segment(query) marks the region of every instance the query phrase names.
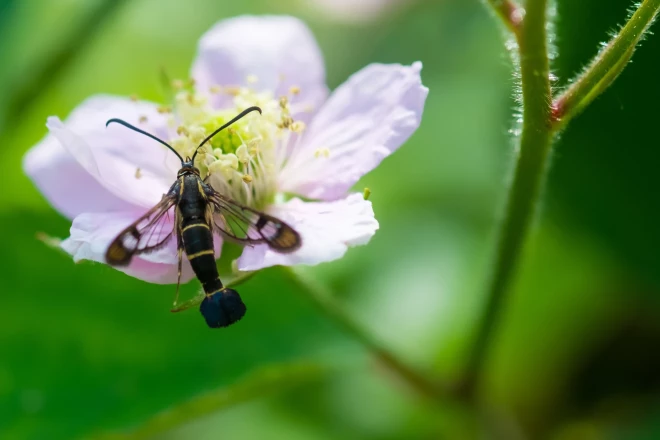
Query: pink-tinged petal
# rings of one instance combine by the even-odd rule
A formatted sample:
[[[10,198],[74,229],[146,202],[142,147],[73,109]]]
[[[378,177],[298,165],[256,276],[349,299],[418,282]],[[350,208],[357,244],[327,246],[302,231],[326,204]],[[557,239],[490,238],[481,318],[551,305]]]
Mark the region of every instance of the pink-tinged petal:
[[[87,100],[75,109],[65,123],[54,117],[48,118],[47,126],[51,134],[35,149],[39,149],[44,145],[48,146],[52,138],[56,139],[68,154],[105,189],[114,196],[131,204],[143,207],[150,207],[156,204],[176,178],[176,171],[180,164],[175,155],[152,139],[117,124],[105,125],[107,120],[113,118],[123,119],[132,124],[159,137],[168,138],[166,117],[158,112],[155,104],[144,102],[135,102],[126,98],[106,96],[97,96]],[[72,193],[66,195],[69,197],[77,197],[88,190],[85,186],[80,186]],[[67,175],[61,174],[59,179],[70,179]]]
[[[374,216],[371,202],[364,200],[361,194],[351,194],[346,199],[330,202],[305,202],[296,198],[282,204],[273,206],[268,212],[288,223],[301,235],[302,245],[300,249],[290,254],[282,254],[271,250],[265,245],[246,247],[238,261],[238,268],[243,271],[259,269],[276,265],[293,265],[300,264],[313,265],[334,260],[342,257],[350,246],[366,244],[378,229],[378,223]]]
[[[335,91],[314,118],[299,146],[295,150],[280,175],[280,189],[316,199],[333,200],[341,197],[365,174],[372,170],[385,158],[401,146],[414,132],[420,124],[428,89],[422,85],[420,74],[422,63],[418,61],[411,66],[372,64],[353,75]]]
[[[106,213],[85,213],[78,216],[74,219],[70,232],[70,237],[62,242],[61,247],[67,252],[73,256],[74,261],[89,260],[106,264],[105,254],[110,244],[122,230],[139,218],[144,212],[133,209],[129,211]],[[129,275],[151,283],[164,284],[176,283],[178,274],[178,255],[176,247],[176,239],[172,238],[163,248],[156,251],[136,256],[127,267],[117,267],[117,269]],[[182,282],[187,282],[195,276],[184,254],[182,270]],[[173,221],[169,220],[158,231],[158,237],[165,238],[174,228]],[[214,247],[216,259],[220,257],[222,241],[219,237],[214,237]],[[155,235],[153,240],[158,241]]]
[[[322,54],[312,34],[305,24],[296,18],[287,16],[243,16],[219,22],[202,37],[199,44],[198,55],[193,65],[191,74],[202,93],[207,92],[211,86],[239,86],[248,84],[248,76],[254,76],[256,83],[249,85],[257,90],[274,92],[276,97],[288,95],[292,86],[299,87],[300,93],[292,99],[292,104],[301,103],[316,108],[324,101],[327,95],[327,88],[325,84],[325,70]]]
[[[63,241],[61,246],[67,252],[73,256],[74,261],[89,260],[106,264],[105,254],[109,245],[123,229],[136,220],[143,213],[134,210],[130,211],[101,214],[97,213],[87,213],[79,215],[75,218],[71,227],[70,237]],[[172,239],[164,248],[148,254],[144,254],[134,258],[128,266],[116,268],[129,275],[152,283],[167,284],[177,282],[177,261],[176,240]],[[182,282],[187,282],[194,276],[188,262],[184,259],[184,269],[182,275]],[[162,239],[174,228],[172,223],[163,228]]]
[[[84,212],[106,212],[128,210],[132,205],[128,202],[116,196],[105,188],[70,155],[52,135],[48,135],[39,144],[28,151],[23,160],[23,169],[47,200],[63,215],[71,219]]]

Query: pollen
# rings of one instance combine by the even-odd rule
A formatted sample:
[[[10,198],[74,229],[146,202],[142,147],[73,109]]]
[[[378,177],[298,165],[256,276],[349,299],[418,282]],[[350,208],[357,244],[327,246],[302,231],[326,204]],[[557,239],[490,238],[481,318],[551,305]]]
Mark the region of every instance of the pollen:
[[[238,111],[257,105],[263,109],[263,115],[250,115],[213,136],[199,151],[195,164],[199,169],[202,176],[214,189],[238,202],[255,209],[263,209],[277,196],[277,176],[286,159],[279,149],[288,144],[294,133],[302,133],[307,126],[296,118],[306,104],[297,102],[292,106],[292,97],[300,92],[299,86],[290,88],[290,93],[282,97],[269,91],[258,91],[251,85],[257,82],[257,76],[249,75],[242,86],[210,85],[205,94],[198,93],[193,85],[188,85],[186,79],[176,84],[182,87],[176,91],[173,106],[161,107],[161,112],[173,112],[167,116],[171,119],[169,144],[183,157],[192,157],[199,143],[208,135],[235,117]],[[227,105],[218,108],[209,102],[208,95],[222,93]],[[320,150],[317,157],[327,157],[330,153]]]
[[[172,107],[167,105],[162,105],[157,108],[158,113],[162,114],[171,113],[172,111]]]
[[[320,148],[315,151],[314,154],[315,158],[322,158],[320,157],[328,158],[330,155],[330,151],[328,148],[324,147],[325,148]]]
[[[298,133],[301,133],[306,127],[305,123],[301,121],[294,121],[291,125],[290,127],[291,131]]]
[[[244,164],[247,164],[250,160],[250,155],[248,151],[248,149],[244,144],[240,146],[239,146],[236,151],[236,155],[238,158],[238,160]]]
[[[191,126],[188,131],[189,131],[189,136],[188,136],[194,143],[198,143],[202,141],[206,136],[206,132],[203,127],[195,126]]]
[[[248,140],[246,144],[251,150],[254,148],[258,147],[261,141],[261,138],[257,137],[258,138],[255,138]]]
[[[363,198],[364,200],[368,200],[371,194],[371,190],[367,187],[365,187],[363,193]]]
[[[134,94],[130,95],[130,100],[134,102],[136,102],[140,99],[139,98],[137,94]]]
[[[290,125],[294,122],[292,118],[290,116],[284,115],[283,114],[281,121],[278,125],[279,128],[289,128]]]
[[[299,86],[291,86],[289,90],[290,93],[295,96],[296,95],[300,94],[301,90]]]
[[[141,115],[138,120],[138,121],[140,121],[138,122],[143,124],[147,122],[148,120],[147,116],[143,115]]]

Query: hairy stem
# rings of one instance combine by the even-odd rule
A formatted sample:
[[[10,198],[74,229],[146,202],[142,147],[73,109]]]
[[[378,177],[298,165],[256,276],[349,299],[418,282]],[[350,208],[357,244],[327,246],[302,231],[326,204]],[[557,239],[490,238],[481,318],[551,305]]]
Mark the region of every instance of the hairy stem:
[[[528,0],[525,5],[526,13],[517,36],[520,54],[520,65],[522,88],[523,118],[518,157],[506,205],[504,218],[499,228],[498,240],[492,278],[488,287],[484,314],[477,330],[475,344],[468,360],[463,387],[466,394],[470,397],[475,392],[479,372],[483,370],[490,341],[493,336],[506,299],[506,294],[524,242],[529,232],[545,179],[552,139],[550,123],[551,95],[546,27],[547,0]]]
[[[660,0],[644,0],[619,33],[608,42],[586,69],[553,103],[553,115],[554,129],[558,130],[562,128],[574,117],[578,114],[608,87],[610,86],[623,70],[630,60],[637,45],[648,30],[660,10]]]
[[[486,0],[486,3],[501,20],[508,29],[510,31],[514,34],[518,33],[525,14],[525,10],[513,0]]]
[[[327,317],[341,328],[347,334],[367,349],[372,355],[418,394],[422,397],[432,400],[437,400],[446,395],[446,390],[440,387],[438,383],[428,378],[402,360],[386,348],[355,321],[341,306],[333,297],[329,289],[319,283],[311,277],[296,269],[283,267],[282,270],[286,277],[302,291],[309,300]]]

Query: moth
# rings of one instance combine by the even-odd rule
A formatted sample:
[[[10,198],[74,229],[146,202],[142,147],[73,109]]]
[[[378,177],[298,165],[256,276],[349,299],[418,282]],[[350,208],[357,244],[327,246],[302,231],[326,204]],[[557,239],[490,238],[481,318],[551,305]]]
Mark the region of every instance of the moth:
[[[214,232],[228,240],[249,246],[265,243],[273,250],[282,253],[291,253],[301,246],[301,236],[290,226],[277,218],[242,205],[214,190],[206,180],[201,178],[199,169],[193,165],[199,149],[217,134],[253,111],[262,112],[259,107],[253,106],[245,110],[207,136],[197,147],[191,157],[182,158],[173,147],[161,139],[122,120],[114,118],[107,121],[106,125],[117,123],[159,142],[177,155],[181,163],[176,180],[159,203],[141,217],[121,231],[108,247],[105,257],[108,264],[115,266],[127,266],[134,256],[151,252],[162,248],[175,238],[177,244],[178,266],[177,299],[180,285],[184,252],[205,293],[205,297],[200,305],[200,311],[210,328],[226,327],[238,321],[245,315],[246,307],[236,290],[224,286],[219,277],[214,254]],[[174,213],[173,230],[167,230],[170,213]]]

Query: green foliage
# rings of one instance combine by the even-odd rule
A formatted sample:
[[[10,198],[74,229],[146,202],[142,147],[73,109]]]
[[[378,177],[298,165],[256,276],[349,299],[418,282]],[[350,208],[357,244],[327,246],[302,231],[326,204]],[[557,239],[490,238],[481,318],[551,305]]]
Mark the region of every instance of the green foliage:
[[[368,186],[381,229],[368,246],[350,250],[344,259],[309,270],[317,283],[327,285],[361,327],[398,357],[447,384],[460,378],[478,323],[496,223],[513,154],[510,137],[513,80],[497,24],[479,1],[417,2],[377,22],[356,25],[333,22],[296,1],[128,0],[88,37],[79,40],[70,59],[51,74],[24,112],[7,116],[7,100],[0,103],[1,133],[0,166],[0,225],[5,233],[0,268],[0,438],[70,439],[102,432],[127,432],[169,409],[187,423],[167,434],[166,438],[362,438],[473,438],[483,429],[482,418],[448,401],[429,406],[306,298],[305,293],[275,270],[265,270],[239,287],[250,312],[238,326],[209,332],[195,308],[176,314],[169,313],[175,286],[148,285],[97,263],[76,264],[35,238],[38,232],[65,238],[70,222],[58,216],[21,172],[21,156],[45,134],[45,117],[54,114],[64,117],[82,100],[95,93],[135,94],[149,99],[165,100],[159,78],[163,66],[171,77],[185,77],[199,36],[217,20],[242,13],[289,13],[307,19],[324,52],[331,88],[369,62],[424,62],[423,80],[431,90],[421,128],[407,144],[355,188]],[[533,437],[584,438],[586,434],[616,438],[657,438],[657,382],[634,383],[642,365],[659,368],[657,334],[660,267],[656,166],[660,161],[656,130],[660,39],[649,38],[619,79],[566,128],[555,147],[537,233],[527,242],[488,362],[482,396],[494,406],[492,430],[519,426]],[[4,97],[29,80],[43,62],[101,2],[0,2],[0,35],[5,43],[0,54],[0,91]],[[620,0],[558,1],[556,87],[565,85],[594,55],[599,44],[622,21],[631,2]],[[626,364],[599,361],[619,354],[620,340],[627,342]],[[194,298],[199,286],[194,282],[182,287],[182,298]],[[642,330],[641,334],[628,331],[633,322]],[[268,365],[282,365],[272,377]]]
[[[319,365],[298,363],[300,364],[279,365],[263,368],[229,386],[199,395],[187,401],[176,405],[150,418],[134,430],[121,434],[114,434],[100,435],[98,439],[146,439],[161,435],[173,429],[182,427],[186,424],[214,413],[253,399],[261,398],[290,387],[299,386],[309,381],[321,378],[327,369]]]

